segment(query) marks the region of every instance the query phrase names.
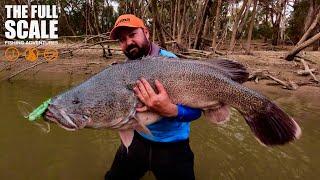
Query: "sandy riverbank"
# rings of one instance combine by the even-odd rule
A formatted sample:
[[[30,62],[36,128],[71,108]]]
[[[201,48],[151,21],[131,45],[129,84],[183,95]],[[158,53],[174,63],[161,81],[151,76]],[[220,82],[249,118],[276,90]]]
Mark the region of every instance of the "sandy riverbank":
[[[72,46],[72,44],[58,44],[60,45],[50,47],[42,46],[39,49],[40,54],[38,60],[34,62],[27,61],[23,56],[12,63],[4,59],[4,53],[6,46],[0,47],[0,54],[2,54],[0,64],[0,79],[5,80],[9,78],[11,82],[18,79],[51,79],[61,80],[66,79],[85,79],[101,71],[112,63],[122,61],[126,58],[120,51],[112,51],[112,56],[108,57],[103,57],[103,51],[97,47],[93,49],[75,49],[72,54],[66,52],[65,50]],[[222,57],[237,61],[245,65],[250,73],[251,74],[258,71],[263,71],[285,82],[292,82],[296,83],[307,82],[312,82],[312,76],[302,76],[297,74],[298,70],[303,70],[304,66],[299,62],[290,62],[282,59],[286,51],[254,51],[252,55],[243,55],[235,54]],[[316,69],[315,74],[318,79],[320,79],[320,77],[318,73],[320,68],[320,52],[307,51],[302,56],[311,61],[306,61],[309,63],[310,67]],[[60,53],[58,58],[50,62],[46,62],[41,53],[47,48],[58,48]],[[256,84],[251,82],[246,84],[251,84],[256,88],[272,85],[275,89],[282,89],[282,86],[271,80],[261,80]],[[311,89],[315,89],[319,92],[320,86],[315,84],[311,85],[306,85],[299,87],[300,91],[305,89],[308,91]],[[21,52],[24,47],[18,47]]]

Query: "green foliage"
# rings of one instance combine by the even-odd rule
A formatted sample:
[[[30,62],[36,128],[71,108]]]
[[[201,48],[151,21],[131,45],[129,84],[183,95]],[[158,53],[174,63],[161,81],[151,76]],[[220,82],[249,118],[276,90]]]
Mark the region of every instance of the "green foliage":
[[[102,33],[109,31],[113,26],[115,22],[118,15],[111,3],[108,0],[107,4],[104,0],[95,0],[93,4],[87,4],[85,0],[78,0],[74,1],[68,0],[62,0],[61,3],[67,16],[67,19],[70,26],[77,35],[82,35],[87,33],[90,34],[97,34],[96,28]],[[60,15],[59,22],[59,35],[70,35],[70,30],[66,25],[66,19]],[[95,14],[97,16],[96,19],[94,18]]]
[[[258,38],[271,39],[273,34],[272,27],[270,23],[262,23],[264,24],[260,24],[257,28],[255,28],[253,32],[253,36],[254,38]]]
[[[299,2],[294,5],[294,10],[291,15],[289,21],[289,25],[286,32],[291,40],[295,43],[297,43],[304,32],[303,33],[305,19],[307,16],[308,12],[309,4],[307,0],[304,0]]]

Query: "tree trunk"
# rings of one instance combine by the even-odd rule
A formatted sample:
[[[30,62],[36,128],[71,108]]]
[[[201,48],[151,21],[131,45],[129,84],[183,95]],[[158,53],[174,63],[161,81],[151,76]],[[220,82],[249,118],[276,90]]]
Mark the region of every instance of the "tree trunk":
[[[181,17],[181,22],[177,38],[177,42],[180,43],[182,42],[182,35],[185,29],[187,16],[187,8],[186,6],[187,0],[184,0],[183,10],[182,19]]]
[[[181,5],[181,0],[176,0],[178,1],[177,4],[178,4],[177,7],[177,11],[176,26],[176,32],[175,37],[177,37],[178,32],[179,34],[180,28],[181,15],[181,11],[180,7],[181,9],[180,3]]]
[[[286,60],[290,61],[294,59],[294,58],[299,52],[307,47],[313,43],[314,43],[320,39],[320,32],[318,33],[314,36],[301,44],[300,45],[296,45],[285,57]]]
[[[159,21],[158,11],[157,6],[157,1],[155,0],[151,0],[151,5],[153,17],[153,21],[155,22],[156,29],[157,29],[159,34],[160,46],[164,48],[166,48],[165,41],[165,37],[163,33],[163,31],[161,27],[161,25]]]
[[[155,42],[156,33],[155,24],[153,21],[152,30],[153,28],[152,35],[152,42]]]
[[[176,0],[175,3],[174,17],[173,22],[173,31],[172,36],[174,40],[176,37],[176,33],[177,19],[178,4],[178,0]]]
[[[237,31],[236,40],[237,40],[241,38],[243,34],[243,29],[245,25],[246,23],[247,25],[247,20],[249,13],[252,2],[252,0],[248,0],[248,1],[247,5],[245,9],[243,18],[242,18],[238,28],[237,27]]]
[[[316,26],[320,18],[320,11],[319,11],[315,18],[314,19],[314,20],[307,30],[306,30],[304,34],[297,44],[298,45],[299,45],[305,41],[309,36],[312,31]]]
[[[89,30],[91,35],[95,34],[96,28],[95,30],[95,26],[92,21],[92,17],[91,12],[92,14],[92,9],[89,3],[89,2],[88,0],[86,4],[88,12],[86,13],[88,13],[87,18]]]
[[[284,44],[283,43],[285,40],[285,36],[286,24],[285,24],[286,22],[286,18],[285,14],[286,8],[286,4],[284,8],[284,13],[281,14],[281,18],[279,28],[279,36],[280,44]]]
[[[58,1],[58,2],[60,6],[61,10],[61,13],[64,18],[66,22],[66,25],[69,30],[72,34],[74,37],[76,34],[72,27],[70,26],[68,18],[64,9],[66,7],[62,4],[61,0]]]
[[[309,0],[309,4],[310,4],[308,12],[308,15],[306,17],[304,27],[304,31],[302,32],[306,32],[309,28],[309,27],[312,23],[315,16],[316,18],[317,11],[319,11],[320,5],[320,4],[315,1],[317,0]]]
[[[240,19],[247,4],[248,0],[244,0],[244,1],[240,10],[239,13],[236,13],[235,19],[232,29],[232,33],[229,47],[229,51],[232,52],[234,49],[235,45],[235,41],[237,32],[237,27],[238,29]]]
[[[165,2],[163,1],[162,3],[160,0],[161,6],[161,7],[160,11],[163,12],[164,10],[164,6]],[[161,13],[160,18],[160,22],[163,22],[164,20],[164,14],[166,13]]]
[[[268,23],[268,13],[265,13],[265,17],[264,22],[265,27],[267,27]],[[268,38],[265,34],[264,39],[264,43],[267,43],[268,39]]]
[[[286,0],[280,0],[278,5],[274,8],[276,8],[276,19],[274,24],[273,25],[273,36],[272,45],[276,46],[277,45],[279,44],[280,34],[280,24],[283,10],[285,6],[286,2]]]
[[[222,0],[218,0],[217,2],[217,6],[215,18],[213,33],[212,44],[212,49],[214,53],[216,49],[216,40],[220,27],[220,12]]]
[[[209,23],[209,19],[207,15],[204,26],[203,31],[202,37],[206,37],[207,33],[208,35]]]
[[[195,39],[194,45],[194,49],[199,49],[201,39],[203,31],[203,25],[205,20],[208,15],[209,11],[210,6],[211,8],[212,2],[211,0],[206,0],[205,5],[205,9],[202,17],[201,20],[197,29],[197,33]]]
[[[246,47],[246,53],[249,54],[250,54],[251,48],[252,30],[253,31],[254,24],[256,13],[257,5],[257,1],[259,0],[252,0],[254,1],[253,4],[254,2],[253,6],[253,10],[250,22],[250,25],[248,35]]]
[[[202,3],[197,3],[198,7],[197,6],[196,21],[195,20],[193,28],[194,34],[195,36],[197,33],[198,28],[201,21],[201,20],[203,13],[204,6],[202,6]],[[197,2],[199,1],[201,0],[197,0]],[[204,0],[205,2],[208,0]]]
[[[170,17],[171,15],[170,22],[171,27],[170,25],[171,28],[169,29],[171,30],[171,36],[173,33],[173,28],[172,27],[175,25],[173,24],[175,16],[173,15],[175,15],[174,12],[175,7],[174,9],[175,5],[174,0],[173,0],[171,1],[170,2],[170,6],[171,4],[170,9]]]
[[[319,49],[320,44],[320,40],[316,41],[314,44],[313,42],[313,46],[312,51],[318,51]]]
[[[97,5],[96,3],[95,5],[95,1],[92,1],[93,15],[94,21],[93,19],[96,29],[95,27],[97,34],[100,34],[101,33],[100,29],[99,20],[98,22],[98,17],[97,12],[98,14]]]

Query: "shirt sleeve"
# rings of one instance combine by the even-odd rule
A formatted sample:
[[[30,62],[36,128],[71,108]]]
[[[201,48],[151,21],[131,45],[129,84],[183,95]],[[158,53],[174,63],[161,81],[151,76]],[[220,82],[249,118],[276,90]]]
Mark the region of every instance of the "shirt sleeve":
[[[178,57],[174,54],[172,52],[161,49],[160,48],[159,55],[162,56],[172,58],[176,58]]]
[[[197,119],[201,116],[201,109],[198,109],[189,107],[179,104],[177,105],[178,109],[178,114],[176,118],[174,118],[178,121],[183,122],[190,122]]]

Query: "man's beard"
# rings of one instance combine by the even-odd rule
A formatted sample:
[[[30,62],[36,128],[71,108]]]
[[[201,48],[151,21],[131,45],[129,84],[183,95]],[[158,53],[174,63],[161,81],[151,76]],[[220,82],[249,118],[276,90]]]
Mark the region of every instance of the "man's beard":
[[[141,58],[146,55],[148,55],[150,47],[149,41],[148,41],[145,36],[145,39],[140,48],[137,44],[132,44],[127,47],[124,52],[124,54],[129,58],[127,59],[133,60]],[[132,50],[134,51],[131,51]]]

